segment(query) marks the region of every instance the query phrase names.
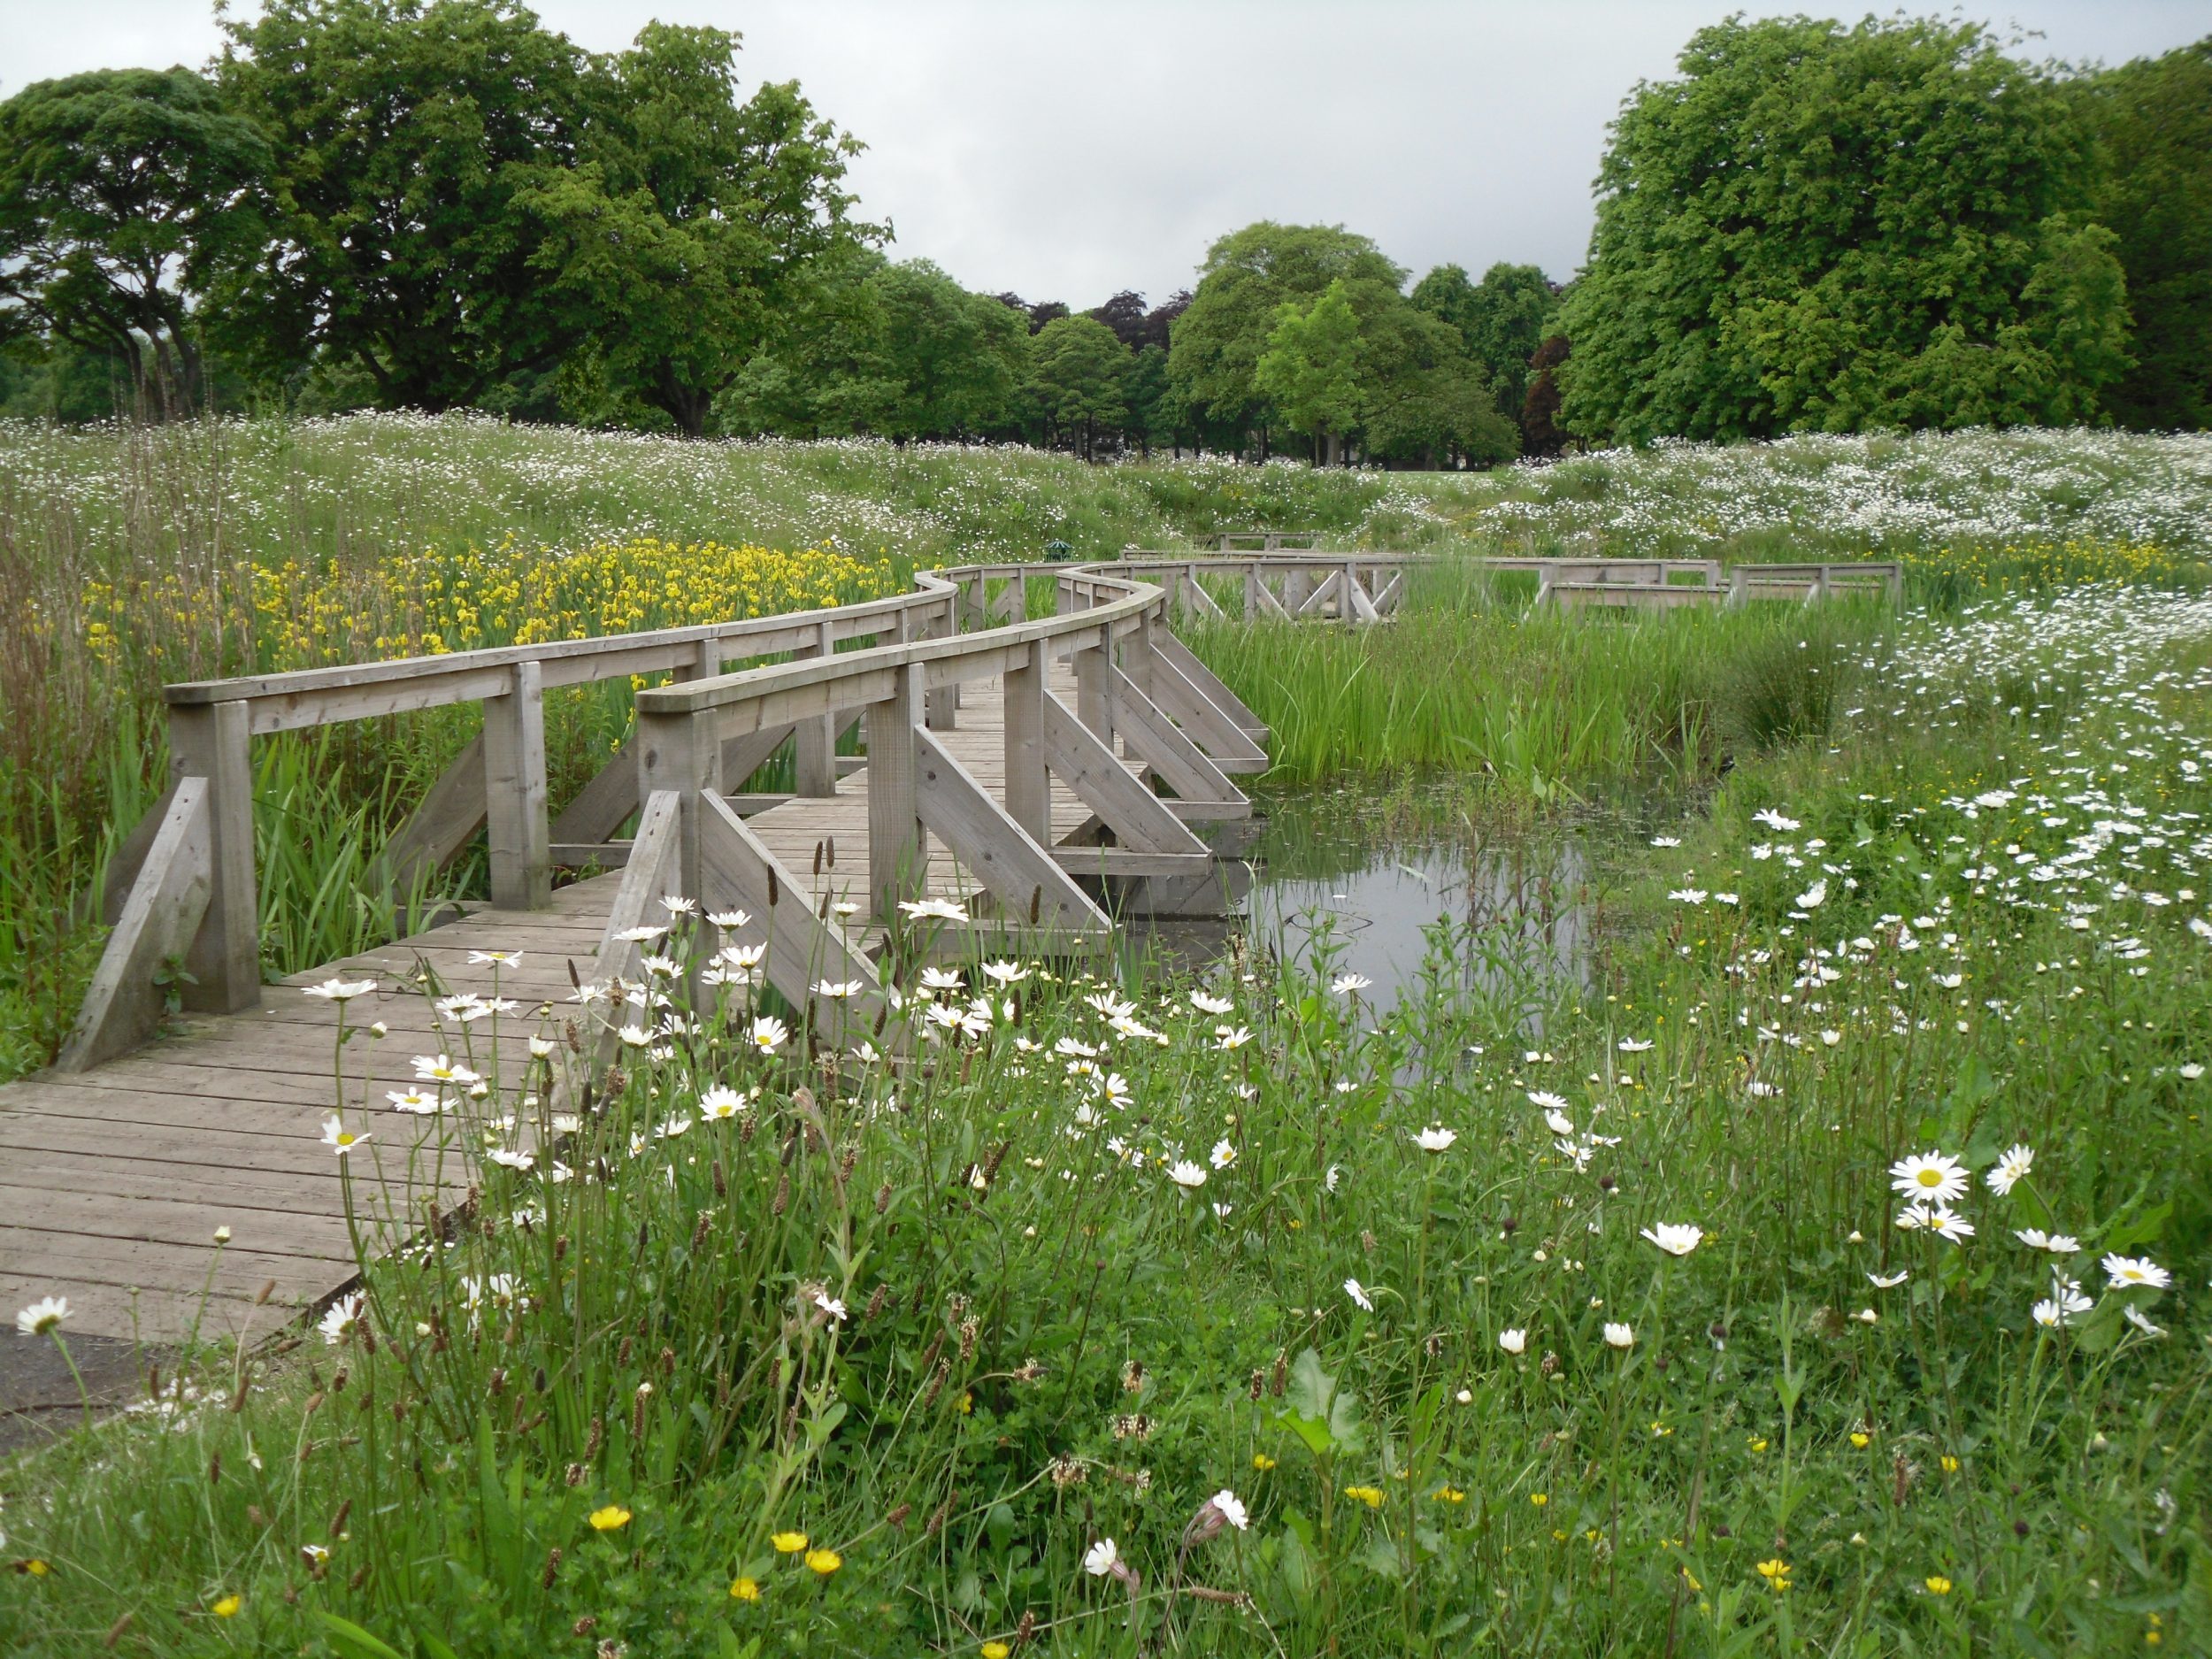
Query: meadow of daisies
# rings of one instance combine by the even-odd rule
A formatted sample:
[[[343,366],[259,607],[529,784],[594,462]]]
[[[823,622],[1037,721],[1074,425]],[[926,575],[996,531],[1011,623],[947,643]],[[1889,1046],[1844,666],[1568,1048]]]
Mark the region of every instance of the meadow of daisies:
[[[1486,659],[1437,649],[1521,626],[1496,606],[1457,603],[1363,648],[1409,686],[1401,656],[1529,666],[1514,700],[1549,720],[1666,673],[1707,713],[1583,750],[1558,742],[1524,776],[1479,749],[1458,760],[1521,810],[1568,816],[1637,749],[1673,747],[1632,841],[1607,855],[1607,921],[1588,979],[1565,979],[1509,915],[1438,923],[1423,973],[1387,1010],[1330,953],[1282,962],[1242,949],[1184,974],[990,958],[934,972],[905,964],[897,1019],[856,1029],[833,989],[795,1009],[757,983],[769,918],[671,912],[654,921],[644,979],[544,1008],[457,1002],[416,1087],[388,1098],[334,1077],[326,1140],[345,1172],[368,1271],[291,1349],[170,1359],[136,1408],[0,1471],[0,1627],[10,1652],[406,1655],[879,1654],[2093,1653],[2200,1649],[2212,1625],[2212,610],[2182,545],[2158,568],[2022,572],[1985,540],[1974,581],[1920,595],[1907,614],[1604,621]],[[479,1196],[442,1235],[392,1211],[403,1112]],[[1333,680],[1212,641],[1219,665],[1279,727]],[[1371,712],[1371,764],[1438,717],[1410,698]],[[339,1054],[377,1040],[339,984],[322,988]],[[67,1344],[66,1309],[37,1302],[3,1340]],[[602,1087],[581,1066],[603,1033],[620,1061]],[[1759,663],[1748,682],[1698,677],[1731,655]],[[2024,511],[1996,482],[1985,516]]]

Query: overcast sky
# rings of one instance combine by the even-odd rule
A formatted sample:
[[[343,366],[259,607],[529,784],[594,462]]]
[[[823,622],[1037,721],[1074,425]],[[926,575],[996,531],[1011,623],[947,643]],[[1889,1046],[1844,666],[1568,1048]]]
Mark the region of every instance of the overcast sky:
[[[1346,224],[1417,273],[1436,263],[1532,262],[1564,280],[1584,256],[1605,126],[1638,78],[1667,76],[1689,35],[1729,12],[1729,0],[542,0],[540,17],[593,50],[618,49],[650,18],[741,30],[747,81],[797,79],[819,110],[869,145],[851,171],[865,217],[893,224],[898,256],[930,257],[969,287],[1089,306],[1125,287],[1158,300],[1188,284],[1212,239],[1256,219]],[[0,96],[30,81],[96,67],[204,62],[219,41],[210,8],[197,0],[0,0]],[[2031,57],[2116,62],[2212,35],[2212,0],[2014,0],[1962,13],[2036,35],[2018,49]],[[1861,7],[1803,4],[1747,11],[1859,15]]]

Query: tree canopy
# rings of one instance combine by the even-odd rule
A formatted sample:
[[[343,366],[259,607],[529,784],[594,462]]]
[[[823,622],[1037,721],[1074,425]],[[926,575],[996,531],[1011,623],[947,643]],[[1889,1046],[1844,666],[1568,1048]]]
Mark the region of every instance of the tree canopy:
[[[257,247],[270,149],[257,127],[223,108],[215,89],[198,73],[180,68],[96,72],[34,85],[0,106],[0,334],[35,330],[122,357],[140,397],[159,411],[192,406],[201,391],[200,349],[188,314],[188,294],[206,283],[216,265]]]
[[[2101,142],[2097,219],[2114,232],[2136,331],[2128,344],[2134,365],[2102,393],[2104,403],[2125,424],[2142,428],[2202,428],[2212,424],[2212,37],[2153,60],[2137,61],[2087,80],[2080,86],[2082,113]]]
[[[2005,57],[1975,25],[1872,18],[1855,27],[1799,19],[1728,22],[1698,32],[1682,55],[1680,79],[1640,86],[1617,122],[1601,171],[1591,255],[1561,318],[1573,355],[1561,368],[1566,425],[1588,436],[1639,441],[1663,434],[1728,440],[1800,430],[2085,419],[2125,365],[2124,283],[2111,232],[2086,217],[2091,150],[2084,126],[2053,79]]]

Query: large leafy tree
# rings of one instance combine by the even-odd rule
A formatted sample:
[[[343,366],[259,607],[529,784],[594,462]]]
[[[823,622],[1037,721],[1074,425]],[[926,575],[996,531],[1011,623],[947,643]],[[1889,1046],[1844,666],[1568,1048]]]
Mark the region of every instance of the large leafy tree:
[[[2097,392],[2122,366],[2127,319],[2110,232],[2082,217],[2090,171],[2083,127],[2055,82],[2001,54],[1975,26],[1871,19],[1855,27],[1801,19],[1721,24],[1697,33],[1680,58],[1681,79],[1640,86],[1612,129],[1587,268],[1567,300],[1559,328],[1574,344],[1561,371],[1566,425],[1590,436],[1637,440],[1669,434],[1724,440],[1795,430],[2080,419],[2095,414]]]
[[[1342,458],[1344,436],[1360,425],[1365,407],[1361,369],[1361,326],[1340,277],[1310,302],[1283,301],[1255,373],[1256,386],[1290,426],[1314,438],[1319,449],[1316,459],[1333,466]]]
[[[1286,301],[1309,303],[1340,278],[1356,311],[1399,296],[1406,273],[1379,252],[1371,240],[1334,227],[1299,227],[1260,221],[1222,238],[1210,249],[1189,304],[1173,322],[1169,366],[1171,386],[1185,407],[1233,442],[1256,431],[1264,451],[1270,419],[1280,419],[1257,383],[1257,370]]]
[[[2080,82],[2084,115],[2101,142],[2103,177],[2097,200],[2099,219],[2115,232],[2136,329],[2130,344],[2135,365],[2103,393],[2104,402],[2124,423],[2143,428],[2212,426],[2212,37],[2154,59],[2136,61]]]
[[[180,68],[103,71],[34,84],[0,105],[0,334],[35,334],[122,360],[142,405],[158,414],[189,408],[202,395],[202,356],[189,298],[218,265],[257,247],[269,148],[255,126],[224,109],[213,88],[198,73]]]
[[[543,229],[532,260],[567,303],[568,324],[602,358],[609,380],[693,436],[705,433],[715,400],[804,307],[804,288],[823,279],[840,244],[880,234],[847,217],[854,199],[841,187],[847,159],[859,146],[816,115],[795,83],[766,84],[741,102],[734,65],[739,37],[722,30],[649,24],[631,49],[595,69],[578,165],[540,173],[515,200]]]
[[[265,369],[288,369],[314,352],[359,365],[386,404],[435,410],[474,403],[512,377],[549,371],[573,342],[564,299],[537,260],[549,232],[530,203],[575,163],[587,107],[587,59],[576,47],[506,0],[269,0],[252,19],[233,19],[219,75],[232,107],[265,130],[273,154],[273,234],[263,257],[236,274],[221,298],[228,329]]]
[[[1524,403],[1531,373],[1529,361],[1545,338],[1559,305],[1557,291],[1539,266],[1500,262],[1488,267],[1479,283],[1471,282],[1463,267],[1452,264],[1433,268],[1413,288],[1413,303],[1452,326],[1460,334],[1467,354],[1493,382],[1501,411],[1515,415]]]
[[[1068,440],[1087,460],[1094,457],[1101,431],[1118,429],[1127,418],[1132,355],[1110,326],[1093,317],[1070,315],[1048,322],[1031,342],[1028,389],[1034,406],[1045,419],[1048,437]]]

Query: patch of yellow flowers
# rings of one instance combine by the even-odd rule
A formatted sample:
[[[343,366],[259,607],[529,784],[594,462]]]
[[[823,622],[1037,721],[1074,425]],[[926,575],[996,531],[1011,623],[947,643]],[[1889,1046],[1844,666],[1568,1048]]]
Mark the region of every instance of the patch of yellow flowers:
[[[683,542],[640,537],[569,550],[509,539],[494,547],[360,561],[295,558],[241,568],[215,581],[174,571],[151,572],[125,581],[91,580],[81,595],[83,640],[89,655],[111,668],[130,655],[162,675],[277,672],[326,664],[612,634],[833,606],[880,595],[898,585],[893,565],[821,549],[787,550],[715,541]]]

